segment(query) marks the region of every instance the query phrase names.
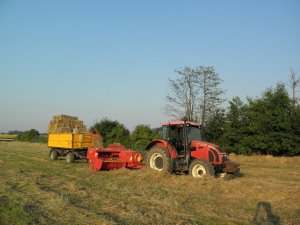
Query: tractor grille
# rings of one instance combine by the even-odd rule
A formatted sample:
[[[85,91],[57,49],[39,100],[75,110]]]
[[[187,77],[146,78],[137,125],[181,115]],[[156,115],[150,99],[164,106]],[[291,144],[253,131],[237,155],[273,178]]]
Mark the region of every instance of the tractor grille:
[[[209,161],[212,162],[220,162],[220,158],[218,152],[215,150],[211,148],[209,152]]]

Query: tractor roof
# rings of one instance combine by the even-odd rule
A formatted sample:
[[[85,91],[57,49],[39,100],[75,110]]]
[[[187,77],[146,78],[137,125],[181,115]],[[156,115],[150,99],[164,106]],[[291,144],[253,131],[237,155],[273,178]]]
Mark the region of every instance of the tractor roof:
[[[171,121],[173,122],[168,122],[162,123],[162,126],[178,125],[183,125],[184,123],[188,124],[192,126],[196,126],[199,127],[200,125],[200,123],[187,121]]]

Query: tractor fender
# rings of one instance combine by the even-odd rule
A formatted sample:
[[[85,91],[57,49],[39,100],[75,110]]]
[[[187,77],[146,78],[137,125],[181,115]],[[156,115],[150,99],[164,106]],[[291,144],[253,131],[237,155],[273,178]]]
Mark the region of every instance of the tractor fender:
[[[147,151],[149,150],[154,146],[166,148],[168,149],[170,154],[171,158],[177,158],[177,155],[175,150],[172,145],[170,145],[167,141],[163,140],[154,140],[148,144],[145,149]]]

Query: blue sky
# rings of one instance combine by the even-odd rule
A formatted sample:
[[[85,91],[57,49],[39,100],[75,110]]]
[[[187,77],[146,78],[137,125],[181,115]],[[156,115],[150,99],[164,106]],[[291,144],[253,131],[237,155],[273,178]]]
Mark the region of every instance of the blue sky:
[[[46,1],[32,0],[0,0],[0,131],[37,129],[44,133],[53,115],[63,114],[76,115],[89,126],[105,116],[112,119],[117,119],[130,129],[139,124],[148,124],[155,128],[169,118],[162,114],[162,108],[165,103],[165,97],[170,91],[168,87],[168,78],[174,79],[176,75],[174,70],[189,66],[213,66],[223,81],[222,88],[227,90],[225,97],[229,99],[237,95],[243,98],[260,96],[263,91],[281,81],[288,82],[291,66],[300,76],[300,1],[295,0],[275,1],[260,0],[254,1],[201,1],[134,1],[50,0]]]

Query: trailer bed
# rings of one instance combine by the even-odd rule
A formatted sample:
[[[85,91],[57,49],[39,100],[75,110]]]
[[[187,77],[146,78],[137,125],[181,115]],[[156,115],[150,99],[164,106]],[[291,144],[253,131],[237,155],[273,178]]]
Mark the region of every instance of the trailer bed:
[[[86,149],[93,146],[93,140],[90,134],[78,134],[66,133],[64,134],[49,134],[48,137],[48,147],[51,148],[74,149]]]

